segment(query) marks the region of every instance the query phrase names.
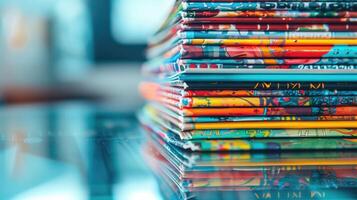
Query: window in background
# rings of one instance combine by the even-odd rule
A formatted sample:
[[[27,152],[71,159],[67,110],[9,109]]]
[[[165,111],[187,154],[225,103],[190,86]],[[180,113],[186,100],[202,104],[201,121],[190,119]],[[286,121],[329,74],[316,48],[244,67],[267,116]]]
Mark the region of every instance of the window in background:
[[[53,52],[55,69],[54,72],[59,79],[64,80],[74,80],[82,76],[86,72],[87,72],[92,64],[92,32],[89,15],[90,16],[87,6],[86,0],[59,0],[55,5],[53,11],[53,17],[52,24],[53,36],[52,34],[54,48]]]
[[[91,20],[93,29],[94,55],[94,59],[97,63],[120,62],[140,62],[145,60],[144,51],[146,47],[146,41],[160,26],[163,20],[169,12],[170,8],[174,2],[174,0],[94,0],[87,0],[91,16]]]
[[[170,9],[175,1],[169,0],[114,0],[112,6],[113,4],[112,15],[112,30],[115,38],[119,43],[128,44],[135,44],[146,43],[148,38],[159,28],[169,13]]]

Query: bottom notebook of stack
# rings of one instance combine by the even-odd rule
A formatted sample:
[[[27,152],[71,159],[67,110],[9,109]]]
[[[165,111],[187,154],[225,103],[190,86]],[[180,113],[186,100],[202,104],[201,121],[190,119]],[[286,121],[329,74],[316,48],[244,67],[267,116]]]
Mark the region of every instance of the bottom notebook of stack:
[[[159,181],[162,191],[168,199],[235,199],[239,198],[248,199],[342,199],[353,199],[357,198],[357,192],[353,192],[357,187],[357,151],[298,151],[240,152],[193,152],[185,151],[167,142],[147,128],[143,128],[149,138],[144,146],[143,153]]]

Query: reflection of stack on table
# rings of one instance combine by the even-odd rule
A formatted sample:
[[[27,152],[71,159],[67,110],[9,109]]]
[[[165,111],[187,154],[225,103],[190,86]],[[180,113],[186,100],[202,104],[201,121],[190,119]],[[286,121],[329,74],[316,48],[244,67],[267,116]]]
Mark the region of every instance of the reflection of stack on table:
[[[149,102],[140,115],[140,120],[149,134],[156,142],[160,153],[176,170],[164,169],[181,181],[182,169],[170,160],[187,158],[182,149],[190,151],[290,150],[357,149],[357,122],[357,25],[355,20],[357,16],[357,3],[352,1],[319,2],[253,1],[233,0],[229,2],[222,0],[213,1],[197,0],[177,1],[171,14],[151,42],[148,52],[149,61],[142,69],[148,81],[142,83],[140,88],[143,95]],[[196,185],[205,184],[216,186],[237,186],[241,183],[231,170],[241,166],[250,167],[251,163],[238,158],[237,162],[231,162],[227,171],[233,177],[227,182],[217,180],[205,182],[198,181]],[[294,154],[287,154],[283,159],[278,159],[273,166],[280,162],[280,166],[305,165],[304,159],[295,164]],[[315,154],[304,154],[309,166],[334,165],[322,159],[315,159]],[[220,170],[222,166],[216,167],[210,154],[190,153],[196,157],[209,159],[204,167]],[[340,163],[339,165],[357,165],[355,160],[347,159],[348,163]],[[171,151],[169,159],[165,154],[168,146],[176,151]],[[335,153],[333,158],[344,160],[343,154]],[[185,192],[185,186],[194,186],[191,180],[181,186]],[[232,152],[224,155],[235,157]],[[202,169],[198,168],[196,172],[206,172]],[[263,155],[262,164],[266,161]],[[290,161],[284,163],[285,158]]]
[[[200,153],[185,151],[163,141],[158,137],[153,134],[146,144],[144,149],[145,155],[160,184],[162,191],[168,199],[203,199],[207,200],[220,199],[337,199],[353,199],[357,198],[357,151],[299,152],[258,152],[254,153],[244,152],[214,152],[210,153],[206,152]]]

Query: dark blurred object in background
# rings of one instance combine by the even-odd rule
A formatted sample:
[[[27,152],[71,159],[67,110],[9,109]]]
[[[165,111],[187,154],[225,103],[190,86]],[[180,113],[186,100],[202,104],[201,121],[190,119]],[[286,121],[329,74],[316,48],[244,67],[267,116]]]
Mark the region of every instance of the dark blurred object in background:
[[[11,104],[44,103],[48,103],[53,102],[70,100],[97,101],[101,101],[101,96],[90,91],[83,90],[83,88],[78,86],[74,86],[69,84],[65,85],[50,87],[9,87],[3,90],[3,102],[7,105]]]

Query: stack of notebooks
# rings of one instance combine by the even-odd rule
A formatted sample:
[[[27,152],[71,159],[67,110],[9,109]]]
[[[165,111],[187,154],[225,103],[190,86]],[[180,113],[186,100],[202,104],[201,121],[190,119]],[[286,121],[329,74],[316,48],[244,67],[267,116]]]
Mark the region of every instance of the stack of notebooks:
[[[161,137],[164,141],[190,151],[286,150],[315,149],[357,149],[357,141],[357,100],[357,1],[309,1],[293,2],[289,1],[197,0],[178,0],[167,20],[150,42],[147,54],[149,61],[143,66],[143,72],[147,79],[140,86],[142,94],[149,102],[140,115],[141,121],[147,129]]]
[[[147,54],[149,60],[142,69],[146,79],[140,86],[140,91],[148,102],[138,116],[148,137],[148,143],[144,152],[159,180],[164,182],[163,192],[171,191],[184,199],[196,198],[217,199],[228,197],[235,199],[328,199],[357,198],[356,194],[349,196],[352,189],[357,187],[357,155],[353,150],[357,150],[357,2],[350,0],[307,0],[294,2],[289,0],[177,0],[170,15],[150,42]],[[170,193],[166,197],[175,199]]]

